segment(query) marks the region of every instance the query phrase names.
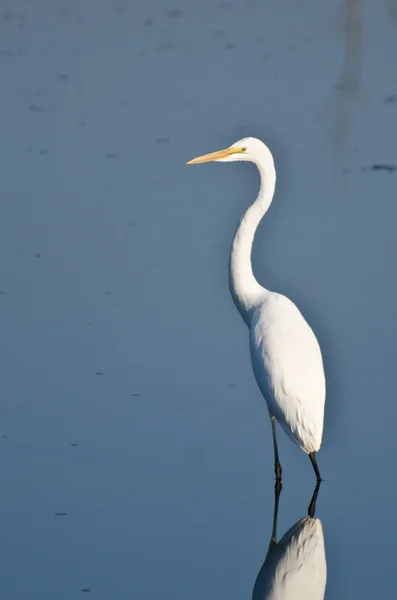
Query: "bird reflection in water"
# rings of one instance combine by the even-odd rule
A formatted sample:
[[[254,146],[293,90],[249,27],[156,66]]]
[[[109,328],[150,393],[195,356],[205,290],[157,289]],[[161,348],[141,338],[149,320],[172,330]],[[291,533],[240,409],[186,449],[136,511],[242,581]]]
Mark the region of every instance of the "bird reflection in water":
[[[321,522],[318,518],[314,518],[317,498],[321,483],[317,481],[308,509],[308,514],[296,522],[277,543],[277,524],[279,500],[282,486],[277,481],[276,485],[272,534],[267,555],[257,577],[252,596],[253,600],[323,600],[325,592],[327,573],[323,532]]]

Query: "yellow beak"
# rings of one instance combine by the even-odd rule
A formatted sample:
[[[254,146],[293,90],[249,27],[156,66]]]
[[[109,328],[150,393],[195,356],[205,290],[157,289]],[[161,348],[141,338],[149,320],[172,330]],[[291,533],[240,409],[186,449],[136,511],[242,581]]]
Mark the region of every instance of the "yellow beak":
[[[189,161],[185,164],[196,164],[214,161],[225,158],[233,154],[239,153],[243,153],[245,151],[243,148],[235,147],[231,147],[218,151],[200,156]]]

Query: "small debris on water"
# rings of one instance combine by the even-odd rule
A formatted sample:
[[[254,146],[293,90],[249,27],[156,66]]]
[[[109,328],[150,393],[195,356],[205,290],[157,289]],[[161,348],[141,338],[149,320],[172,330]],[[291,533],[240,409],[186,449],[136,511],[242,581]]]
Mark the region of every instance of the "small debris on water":
[[[395,165],[381,164],[375,164],[371,166],[362,168],[364,172],[369,170],[374,171],[384,171],[389,173],[393,173],[397,170],[397,166]]]

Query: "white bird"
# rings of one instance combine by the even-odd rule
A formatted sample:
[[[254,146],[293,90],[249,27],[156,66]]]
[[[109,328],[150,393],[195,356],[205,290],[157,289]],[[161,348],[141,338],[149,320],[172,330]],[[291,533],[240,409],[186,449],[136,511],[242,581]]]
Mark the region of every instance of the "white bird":
[[[278,494],[276,489],[276,496],[272,535],[267,555],[257,577],[254,587],[252,596],[252,600],[323,600],[325,594],[327,575],[326,557],[322,525],[320,519],[314,517],[315,504],[319,483],[318,481],[309,509],[309,514],[298,521],[287,531],[278,543],[276,539],[276,530],[278,507]]]
[[[325,378],[320,347],[312,330],[295,304],[284,295],[267,290],[259,284],[253,274],[251,262],[251,251],[256,229],[271,204],[275,190],[276,174],[272,155],[266,144],[255,138],[249,137],[238,141],[228,148],[198,157],[186,163],[193,164],[213,161],[222,162],[249,161],[255,163],[260,175],[260,189],[256,199],[243,215],[234,237],[230,254],[229,271],[231,293],[237,308],[249,329],[249,341],[252,367],[258,385],[267,403],[272,425],[276,478],[280,480],[282,471],[278,454],[276,431],[276,421],[302,450],[309,455],[318,481],[321,479],[315,456],[321,445],[322,439],[325,401]]]

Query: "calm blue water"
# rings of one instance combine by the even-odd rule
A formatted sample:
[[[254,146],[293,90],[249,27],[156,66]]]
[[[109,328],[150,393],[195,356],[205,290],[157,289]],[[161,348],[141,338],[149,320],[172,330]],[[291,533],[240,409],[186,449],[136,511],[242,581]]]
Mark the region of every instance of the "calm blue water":
[[[396,165],[397,83],[393,58],[397,49],[396,3],[351,3],[347,28],[345,3],[243,1],[129,2],[125,0],[15,0],[2,2],[0,13],[1,122],[0,325],[2,399],[0,445],[2,538],[0,591],[5,600],[69,600],[85,593],[96,599],[249,599],[268,548],[272,525],[274,491],[271,428],[251,371],[246,330],[229,296],[227,266],[229,247],[239,217],[256,194],[258,178],[252,165],[184,166],[191,157],[224,147],[246,134],[262,138],[273,150],[279,177],[275,201],[258,231],[253,256],[255,274],[266,287],[286,294],[298,304],[315,331],[323,350],[328,389],[324,442],[318,460],[324,478],[315,513],[322,522],[328,573],[326,595],[327,600],[391,598],[395,591],[394,577],[396,420],[395,383],[396,309],[396,173],[369,170],[373,164]],[[315,481],[309,461],[280,431],[279,442],[285,480],[279,509],[279,537],[306,514]]]

